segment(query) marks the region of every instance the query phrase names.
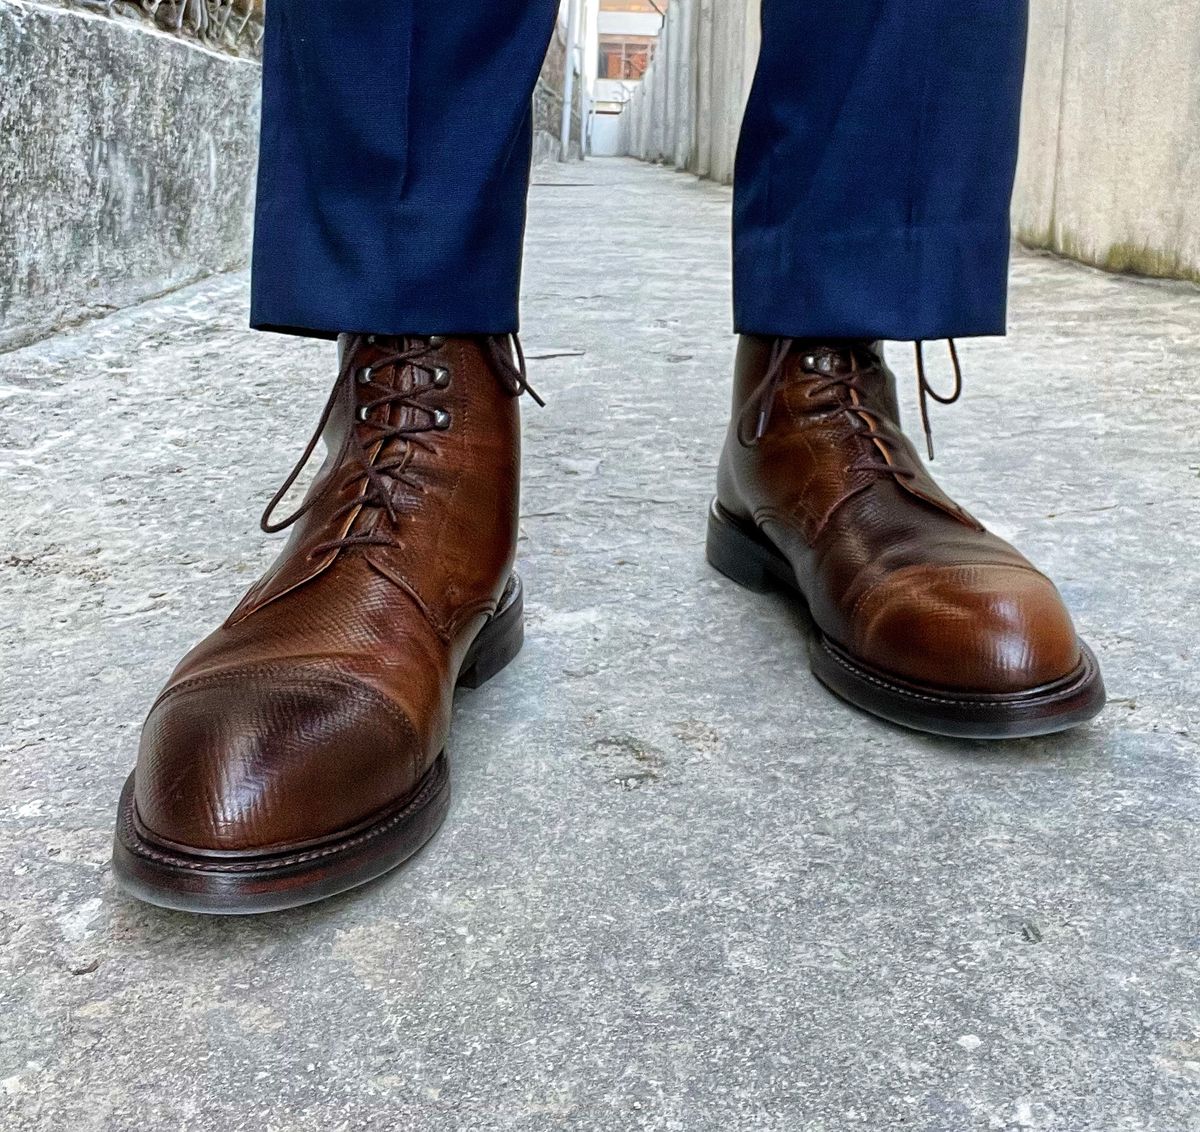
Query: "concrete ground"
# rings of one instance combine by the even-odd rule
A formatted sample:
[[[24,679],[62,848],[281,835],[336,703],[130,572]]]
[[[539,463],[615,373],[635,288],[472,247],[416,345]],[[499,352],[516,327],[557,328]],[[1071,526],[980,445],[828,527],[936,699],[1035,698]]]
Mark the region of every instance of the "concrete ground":
[[[219,621],[280,545],[256,531],[259,510],[302,446],[332,377],[329,345],[246,332],[246,276],[223,277],[0,357],[0,457],[5,505],[0,543],[0,708],[0,1129],[17,1130],[655,1129],[1200,1130],[1200,748],[1197,533],[1200,520],[1200,295],[1023,256],[1015,261],[1010,339],[964,343],[967,395],[935,416],[939,475],[954,494],[1055,576],[1104,666],[1112,702],[1096,723],[1066,736],[1000,745],[939,740],[895,729],[839,705],[808,676],[797,620],[782,599],[750,595],[716,576],[702,560],[704,517],[725,417],[730,356],[726,189],[621,160],[540,174],[533,196],[524,323],[533,379],[550,407],[529,407],[521,567],[529,590],[529,642],[519,660],[481,691],[461,696],[452,742],[456,798],[445,828],[410,867],[353,895],[269,918],[212,919],[160,912],[115,891],[108,864],[113,809],[146,707],[180,653]],[[912,423],[911,363],[895,350]]]

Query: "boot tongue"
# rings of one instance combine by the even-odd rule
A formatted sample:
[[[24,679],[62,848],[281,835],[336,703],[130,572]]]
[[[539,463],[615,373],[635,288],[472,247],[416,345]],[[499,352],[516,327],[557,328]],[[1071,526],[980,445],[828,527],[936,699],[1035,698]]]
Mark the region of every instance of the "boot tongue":
[[[411,425],[417,422],[420,411],[395,402],[388,406],[372,405],[386,395],[388,391],[401,392],[413,390],[418,383],[416,371],[410,362],[387,362],[413,347],[416,341],[397,336],[350,334],[341,334],[338,340],[340,367],[343,373],[348,365],[353,369],[353,394],[331,419],[331,426],[339,439],[349,427],[364,428],[364,440],[369,441],[375,430],[365,425],[354,415],[365,411],[373,421],[398,427]],[[360,380],[369,368],[369,380]]]
[[[869,340],[850,340],[834,342],[800,340],[793,349],[797,375],[805,385],[809,408],[849,407],[849,392],[846,388],[831,384],[817,393],[812,392],[812,386],[825,385],[827,379],[857,378],[855,383],[859,390],[859,401],[863,406],[892,415],[898,415],[888,373],[882,359],[882,343]]]
[[[802,342],[797,345],[795,357],[803,384],[796,386],[803,391],[805,407],[809,409],[845,409],[893,438],[888,442],[876,442],[880,457],[888,463],[898,465],[912,474],[897,476],[893,481],[898,489],[948,514],[974,528],[980,528],[977,520],[947,496],[930,476],[902,430],[895,380],[883,358],[882,343],[862,340],[851,342]],[[831,383],[840,379],[853,379],[853,385]],[[814,395],[812,390],[827,382],[824,389]]]
[[[429,425],[429,413],[418,404],[388,399],[391,394],[413,392],[429,378],[422,373],[423,357],[401,358],[397,356],[420,354],[427,340],[383,335],[344,334],[339,337],[339,381],[345,385],[345,395],[339,397],[322,435],[329,454],[327,466],[337,465],[349,459],[352,446],[359,445],[369,464],[375,466],[404,459],[410,441],[403,435],[386,436],[381,429],[417,429]],[[361,533],[379,524],[385,510],[370,506],[357,513],[345,533]],[[396,492],[391,501],[398,512],[404,509],[403,492]]]
[[[823,341],[818,340],[798,340],[793,347],[793,352],[803,358],[806,367],[830,376],[852,373],[856,368],[863,369],[878,363],[880,355],[874,343],[868,340]]]
[[[356,412],[354,423],[368,452],[373,455],[372,463],[377,465],[407,459],[412,455],[410,439],[404,435],[384,436],[379,428],[428,431],[431,419],[431,407],[418,396],[409,401],[387,398],[395,394],[414,394],[430,384],[433,367],[425,339],[370,336],[359,343],[354,362],[356,371],[353,389]],[[399,510],[404,510],[403,491],[392,489],[393,504]],[[377,509],[367,516],[373,524],[379,522],[383,512]],[[368,369],[370,380],[360,380]]]
[[[349,362],[356,370],[375,365],[385,358],[394,357],[414,345],[414,341],[403,337],[368,334],[341,334],[338,339],[339,355],[339,363],[343,367]],[[385,371],[380,369],[377,381],[384,378]]]

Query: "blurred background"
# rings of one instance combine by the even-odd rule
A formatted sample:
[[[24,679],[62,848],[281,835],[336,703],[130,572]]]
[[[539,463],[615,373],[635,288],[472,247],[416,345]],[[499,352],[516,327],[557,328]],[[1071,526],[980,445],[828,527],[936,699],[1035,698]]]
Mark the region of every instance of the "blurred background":
[[[0,110],[0,260],[0,348],[27,343],[81,317],[108,311],[247,262],[256,139],[262,0],[65,0],[57,4],[0,0],[0,63],[5,85]],[[1198,281],[1200,269],[1200,0],[1038,0],[1033,4],[1021,160],[1013,217],[1018,240],[1109,270]],[[536,160],[631,155],[727,183],[732,175],[738,121],[756,61],[759,0],[566,0],[535,96]]]

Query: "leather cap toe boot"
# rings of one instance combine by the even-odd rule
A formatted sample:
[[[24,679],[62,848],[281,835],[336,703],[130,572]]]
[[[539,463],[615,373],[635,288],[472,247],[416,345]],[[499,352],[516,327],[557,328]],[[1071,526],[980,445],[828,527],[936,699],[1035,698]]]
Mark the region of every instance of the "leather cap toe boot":
[[[519,424],[516,397],[525,387],[523,369],[507,341],[488,338],[380,338],[344,337],[340,375],[310,446],[263,519],[266,530],[292,529],[286,547],[220,628],[184,657],[148,714],[135,770],[121,797],[114,851],[115,875],[133,895],[171,908],[228,913],[265,911],[313,901],[370,880],[405,860],[433,834],[447,811],[449,788],[445,748],[456,684],[479,685],[519,651],[523,632],[521,586],[512,571],[518,516]],[[304,501],[289,519],[272,524],[269,517],[321,438],[330,452]]]
[[[900,427],[894,379],[876,342],[821,343],[743,336],[739,349],[732,420],[719,467],[718,492],[709,516],[708,556],[712,565],[753,590],[780,585],[804,597],[816,627],[810,648],[813,671],[832,691],[869,712],[909,727],[949,735],[992,739],[1060,731],[1095,716],[1104,704],[1104,689],[1094,655],[1080,640],[1055,585],[1009,544],[989,532],[935,484]]]

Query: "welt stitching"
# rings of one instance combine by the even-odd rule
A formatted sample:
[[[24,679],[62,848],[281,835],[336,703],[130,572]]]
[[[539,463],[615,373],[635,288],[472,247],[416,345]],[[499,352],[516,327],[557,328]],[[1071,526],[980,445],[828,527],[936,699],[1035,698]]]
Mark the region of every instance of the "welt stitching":
[[[421,790],[398,811],[385,821],[345,841],[296,854],[262,861],[224,863],[220,862],[203,863],[193,862],[152,849],[141,840],[132,826],[132,802],[122,817],[123,832],[129,835],[125,840],[126,847],[143,857],[176,867],[201,872],[252,872],[278,869],[342,853],[376,838],[427,805],[430,793],[441,784],[444,774],[432,777]]]
[[[851,663],[834,651],[826,638],[821,638],[821,646],[832,659],[855,677],[873,684],[893,694],[912,699],[943,705],[987,708],[995,706],[1002,701],[965,698],[940,697],[914,692],[875,677]],[[1059,699],[1065,689],[1092,670],[1092,663],[1085,652],[1079,667],[1079,676],[1072,679],[1063,689],[1023,701],[1031,706]]]

